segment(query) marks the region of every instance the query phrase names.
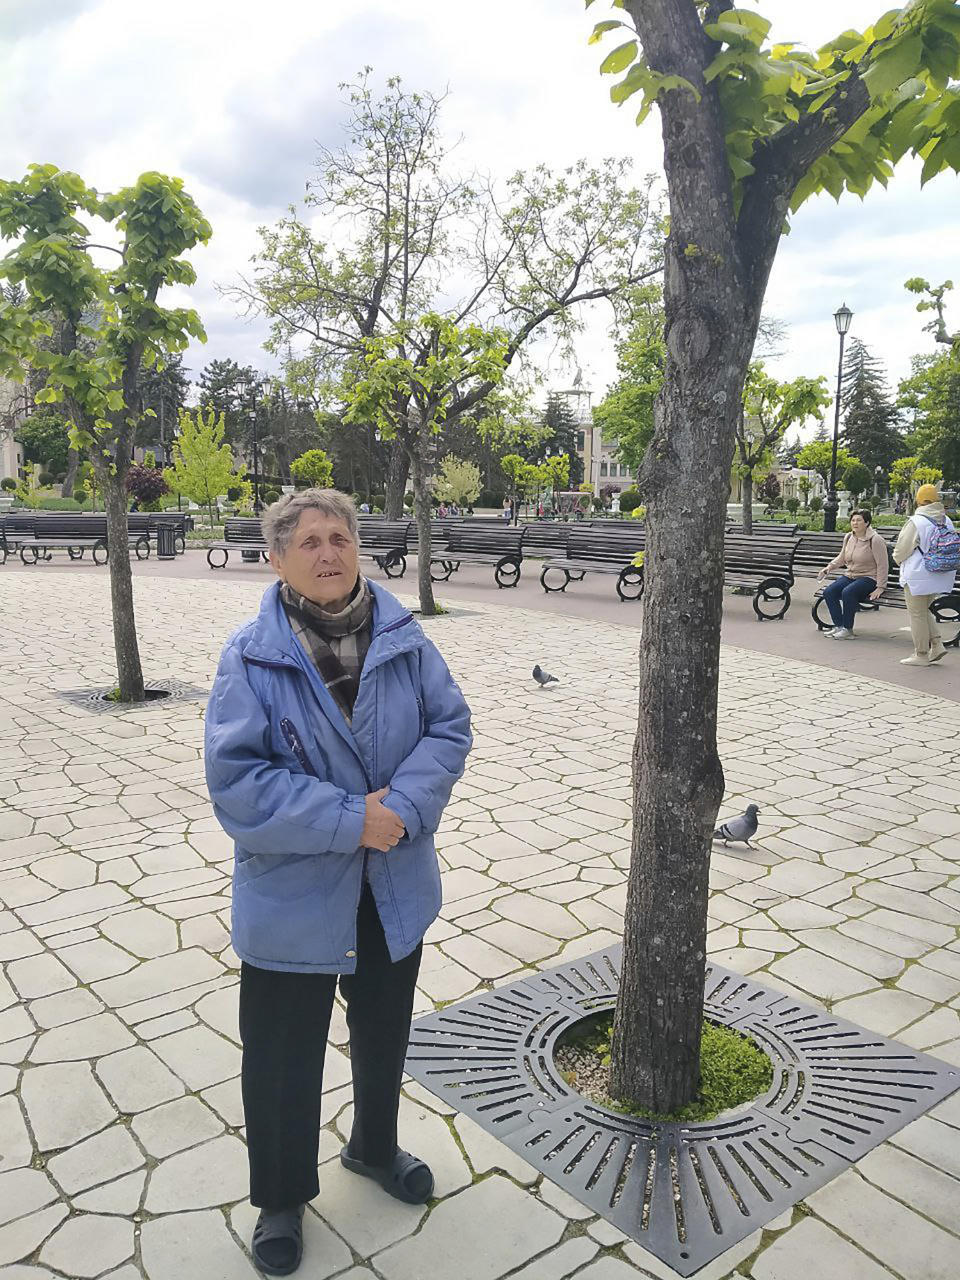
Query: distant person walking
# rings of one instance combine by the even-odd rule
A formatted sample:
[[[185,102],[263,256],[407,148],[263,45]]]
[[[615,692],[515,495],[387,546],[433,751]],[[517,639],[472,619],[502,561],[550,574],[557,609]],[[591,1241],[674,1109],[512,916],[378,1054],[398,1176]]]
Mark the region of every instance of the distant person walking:
[[[872,516],[869,510],[853,511],[850,518],[851,531],[846,535],[839,554],[819,572],[818,579],[822,580],[828,573],[841,569],[841,574],[823,590],[822,595],[834,625],[826,634],[833,639],[844,640],[852,639],[856,613],[862,601],[879,599],[887,585],[889,565],[887,544],[872,527]]]
[[[903,526],[893,552],[893,558],[899,566],[914,648],[913,654],[900,661],[903,665],[926,666],[941,660],[946,652],[935,617],[930,611],[930,605],[936,597],[952,590],[960,561],[960,541],[933,484],[924,484],[916,491],[916,512]]]

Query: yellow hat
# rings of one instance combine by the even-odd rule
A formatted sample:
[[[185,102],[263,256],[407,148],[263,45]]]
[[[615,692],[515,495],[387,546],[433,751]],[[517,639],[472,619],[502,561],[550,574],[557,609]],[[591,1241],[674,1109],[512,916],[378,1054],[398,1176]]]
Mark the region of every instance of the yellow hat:
[[[933,484],[923,484],[918,489],[916,493],[916,505],[921,506],[940,501],[940,495],[936,488]]]

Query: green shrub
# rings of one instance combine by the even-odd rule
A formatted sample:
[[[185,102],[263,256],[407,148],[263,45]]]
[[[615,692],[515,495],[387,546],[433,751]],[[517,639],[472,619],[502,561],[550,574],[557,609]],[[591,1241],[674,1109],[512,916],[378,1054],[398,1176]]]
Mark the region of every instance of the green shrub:
[[[242,497],[243,490],[237,486],[231,486],[227,488],[226,494],[227,498],[230,502],[235,503]]]
[[[81,503],[72,498],[41,497],[37,501],[37,509],[52,511],[76,511],[81,509]]]
[[[277,489],[272,488],[265,491],[263,495],[263,501],[268,505],[278,501],[281,495]]]
[[[82,504],[87,500],[87,492],[81,487],[76,487],[73,492],[73,497],[76,502]]]
[[[823,499],[818,495],[811,497],[808,508],[813,512],[820,512],[823,508]]]
[[[9,492],[16,490],[17,481],[12,477],[4,477],[0,483],[0,489]]]
[[[639,491],[635,488],[627,488],[621,492],[619,506],[622,513],[628,515],[643,503]]]
[[[785,505],[787,510],[790,514],[796,514],[800,507],[800,500],[796,497],[787,498]]]

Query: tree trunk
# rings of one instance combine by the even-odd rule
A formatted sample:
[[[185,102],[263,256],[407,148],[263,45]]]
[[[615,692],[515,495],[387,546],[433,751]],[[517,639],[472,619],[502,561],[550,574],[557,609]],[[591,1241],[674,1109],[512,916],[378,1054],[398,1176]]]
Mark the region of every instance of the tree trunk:
[[[726,508],[742,390],[758,322],[762,289],[755,300],[744,281],[731,217],[703,217],[715,191],[727,184],[725,154],[719,128],[714,153],[719,158],[716,175],[696,169],[699,150],[682,125],[664,120],[668,176],[672,178],[670,155],[683,154],[685,191],[671,187],[672,219],[665,257],[666,378],[655,407],[655,432],[641,471],[641,488],[647,505],[644,614],[640,648],[639,715],[633,762],[634,804],[633,844],[625,918],[623,969],[612,1043],[610,1087],[614,1097],[669,1115],[697,1096],[703,1010],[709,868],[712,832],[725,787],[716,734]]]
[[[121,702],[144,702],[144,685],[135,620],[127,523],[127,496],[124,484],[124,468],[119,468],[116,475],[109,475],[105,466],[95,464],[106,510],[109,554],[109,565],[114,641]]]
[[[752,534],[753,474],[751,470],[743,475],[741,485],[741,498],[743,510],[742,521],[743,533]]]
[[[430,574],[431,539],[431,497],[429,488],[425,450],[425,442],[419,430],[413,439],[413,446],[408,462],[413,479],[415,511],[418,541],[418,585],[421,617],[435,616],[437,611]]]
[[[389,520],[397,520],[403,518],[403,506],[407,483],[411,465],[411,460],[400,440],[393,440],[390,445],[388,466],[385,489],[385,517]],[[427,494],[428,504],[427,508],[429,513],[429,494]]]
[[[78,451],[71,447],[68,451],[68,457],[67,468],[62,487],[61,493],[63,498],[72,498],[75,486],[76,475],[79,467],[79,456]]]

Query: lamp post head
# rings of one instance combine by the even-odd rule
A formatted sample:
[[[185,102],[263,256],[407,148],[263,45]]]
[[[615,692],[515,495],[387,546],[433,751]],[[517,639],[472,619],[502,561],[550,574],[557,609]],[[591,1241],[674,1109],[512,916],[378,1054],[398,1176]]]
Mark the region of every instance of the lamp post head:
[[[846,334],[849,330],[853,315],[852,311],[844,303],[834,314],[837,331],[842,336]]]

